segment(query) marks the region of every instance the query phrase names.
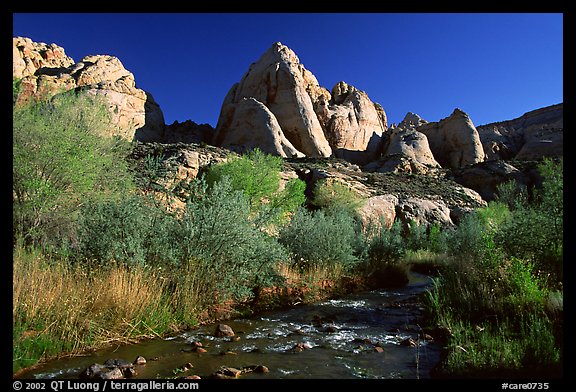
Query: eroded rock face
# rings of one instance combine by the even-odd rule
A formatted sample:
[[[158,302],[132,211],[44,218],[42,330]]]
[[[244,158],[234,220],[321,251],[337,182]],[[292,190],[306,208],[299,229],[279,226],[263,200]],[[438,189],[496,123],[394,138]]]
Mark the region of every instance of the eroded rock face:
[[[15,104],[21,104],[32,98],[47,97],[73,89],[104,98],[110,112],[112,123],[108,133],[111,136],[116,135],[129,140],[135,139],[143,141],[162,140],[165,126],[162,111],[150,94],[136,87],[133,73],[127,71],[117,57],[105,55],[85,56],[80,62],[74,63],[72,59],[66,56],[63,49],[54,44],[48,45],[17,37],[13,39],[13,77],[21,77],[21,89]]]
[[[293,51],[280,43],[276,43],[264,53],[258,61],[252,64],[239,83],[233,86],[224,101],[216,130],[214,144],[218,146],[230,130],[229,126],[234,120],[236,110],[243,98],[253,98],[263,104],[273,114],[285,137],[297,150],[309,156],[316,157],[326,157],[331,155],[332,151],[325,137],[320,124],[314,112],[312,100],[307,91],[308,85],[313,85],[311,89],[319,87],[316,78],[308,71],[303,66]]]
[[[384,173],[388,172],[397,173],[425,174],[429,173],[431,169],[440,168],[439,164],[435,159],[430,149],[427,137],[422,133],[417,131],[415,127],[428,123],[414,113],[408,112],[401,124],[394,125],[384,134],[383,151],[382,157],[364,166],[364,170],[371,172],[379,172]]]
[[[216,147],[230,145],[230,140],[241,141],[249,148],[254,148],[260,144],[266,149],[282,156],[298,156],[283,139],[287,140],[297,151],[309,157],[336,157],[360,164],[364,164],[380,157],[382,133],[387,129],[387,119],[383,108],[370,100],[367,94],[343,82],[337,83],[331,94],[328,90],[320,86],[315,76],[302,65],[294,52],[280,43],[275,43],[258,61],[252,64],[240,82],[232,86],[223,103],[213,143]],[[253,99],[264,106],[256,110],[246,110],[246,99]],[[251,135],[258,135],[258,140],[251,142]],[[277,143],[270,140],[278,140],[282,148]],[[266,115],[264,108],[271,113]],[[255,109],[255,103],[249,104]],[[272,135],[265,136],[264,132]]]
[[[66,55],[64,49],[58,45],[33,42],[31,39],[23,37],[13,37],[13,78],[20,79],[27,76],[33,76],[39,69],[48,68],[53,70],[62,68],[66,68],[74,64],[74,60]]]
[[[333,150],[333,156],[359,164],[365,164],[378,158],[381,151],[382,134],[387,130],[387,117],[381,106],[372,102],[366,93],[342,81],[333,86],[331,99],[327,94],[319,95],[315,102],[314,108],[327,138]]]
[[[558,104],[528,112],[516,119],[478,126],[477,128],[488,160],[507,159],[529,160],[563,155],[563,104]]]
[[[468,115],[457,107],[450,116],[438,122],[427,123],[416,127],[416,130],[426,135],[431,150],[436,160],[442,167],[449,168],[457,168],[484,161],[485,157],[483,149],[478,132]]]
[[[483,162],[471,166],[454,170],[452,172],[453,177],[456,182],[479,193],[484,200],[489,201],[495,200],[497,196],[498,186],[509,181],[515,181],[517,186],[526,188],[530,192],[534,186],[541,183],[541,178],[536,169],[528,167],[521,170],[509,163],[499,160]]]
[[[241,152],[258,148],[263,152],[284,157],[303,157],[304,155],[294,147],[284,135],[280,126],[276,118],[265,105],[253,98],[242,98],[235,106],[231,120],[225,133],[221,133],[218,142],[220,146],[236,152]]]

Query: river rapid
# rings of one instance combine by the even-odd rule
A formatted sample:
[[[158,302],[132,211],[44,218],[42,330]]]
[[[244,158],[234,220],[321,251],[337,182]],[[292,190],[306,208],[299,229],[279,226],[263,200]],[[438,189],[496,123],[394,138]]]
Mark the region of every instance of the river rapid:
[[[19,378],[64,379],[78,378],[82,370],[95,363],[103,363],[108,359],[123,359],[131,362],[138,356],[146,357],[146,365],[137,367],[137,379],[161,379],[192,375],[208,378],[224,366],[239,369],[257,365],[264,365],[270,371],[265,373],[253,372],[242,374],[241,378],[390,379],[419,379],[430,378],[430,370],[440,362],[440,345],[424,336],[418,322],[423,310],[419,298],[431,285],[431,278],[413,272],[408,283],[404,288],[380,290],[352,294],[341,298],[269,311],[252,317],[225,321],[235,331],[235,337],[214,337],[216,324],[203,326],[168,338],[148,340],[137,344],[112,347],[82,356],[52,360],[20,374]],[[198,352],[198,344],[207,352]],[[185,371],[186,363],[193,366]]]

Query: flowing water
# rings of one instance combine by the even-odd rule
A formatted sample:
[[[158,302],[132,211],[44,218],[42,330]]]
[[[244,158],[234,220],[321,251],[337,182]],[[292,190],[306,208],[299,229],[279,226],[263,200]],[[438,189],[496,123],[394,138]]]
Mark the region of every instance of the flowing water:
[[[241,368],[254,365],[264,365],[269,369],[269,373],[246,373],[242,378],[423,378],[429,378],[431,369],[440,361],[440,345],[422,338],[422,331],[416,323],[422,309],[417,297],[430,287],[430,278],[412,273],[408,286],[400,289],[370,291],[309,305],[298,305],[291,308],[271,311],[249,318],[231,320],[226,322],[235,332],[238,340],[227,337],[213,337],[216,325],[207,325],[169,338],[149,340],[138,344],[121,346],[98,351],[85,356],[52,360],[20,376],[24,378],[77,378],[80,372],[93,363],[102,363],[111,357],[132,361],[138,356],[145,356],[148,364],[138,368],[138,378],[153,379],[195,374],[205,378],[213,374],[222,366]],[[194,352],[195,342],[200,342],[206,353]],[[186,363],[191,363],[194,368],[185,372],[180,371]],[[415,346],[407,345],[411,338]]]

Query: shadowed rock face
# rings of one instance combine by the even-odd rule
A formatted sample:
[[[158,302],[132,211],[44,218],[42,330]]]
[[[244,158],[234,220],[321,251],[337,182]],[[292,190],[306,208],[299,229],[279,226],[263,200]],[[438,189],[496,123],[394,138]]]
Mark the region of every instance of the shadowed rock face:
[[[257,147],[264,152],[285,157],[303,157],[304,155],[296,149],[284,135],[280,126],[276,118],[265,105],[253,98],[243,98],[235,107],[226,133],[220,135],[219,146],[238,152],[242,152],[246,150],[251,150]]]
[[[438,122],[427,123],[417,127],[416,130],[426,135],[431,150],[436,160],[442,167],[449,168],[457,168],[471,164],[482,162],[485,156],[478,132],[468,115],[457,107],[450,116]]]
[[[163,138],[165,125],[162,111],[151,95],[136,87],[133,74],[126,70],[118,58],[106,55],[85,56],[80,62],[76,63],[64,54],[64,49],[54,44],[48,45],[17,37],[13,39],[13,78],[21,78],[21,89],[15,104],[21,104],[32,98],[50,96],[73,89],[104,98],[111,115],[112,125],[109,136],[117,135],[128,140],[136,139],[146,141],[159,140]]]
[[[260,120],[244,116],[261,116],[257,111],[244,111],[241,116],[237,111],[243,100],[251,98],[262,104],[275,119],[284,138],[298,151],[310,157],[325,157],[332,156],[341,157],[353,162],[366,163],[380,155],[382,133],[386,130],[387,122],[385,113],[381,106],[373,103],[365,93],[343,82],[339,82],[334,88],[332,97],[329,91],[319,85],[314,75],[303,66],[294,52],[280,43],[276,43],[265,52],[257,62],[253,63],[240,81],[231,88],[223,103],[213,143],[217,146],[224,146],[229,137],[229,133],[244,132],[248,135],[254,132],[248,125],[241,130],[237,125],[242,124],[258,124],[257,134],[261,135],[267,129]],[[274,144],[261,145],[262,150],[273,151],[278,155],[285,156],[285,148]],[[278,138],[278,128],[269,126],[268,131],[273,137],[261,138],[261,142]],[[258,146],[253,143],[250,148]],[[284,141],[279,145],[287,145]]]
[[[528,112],[516,119],[488,124],[477,127],[486,155],[488,160],[505,159],[529,160],[563,155],[563,104],[557,104]]]

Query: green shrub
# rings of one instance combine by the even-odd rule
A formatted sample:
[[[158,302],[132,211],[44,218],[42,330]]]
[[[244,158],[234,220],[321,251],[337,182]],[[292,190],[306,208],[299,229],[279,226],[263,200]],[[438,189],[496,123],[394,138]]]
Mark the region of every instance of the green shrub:
[[[545,288],[546,284],[535,274],[534,264],[514,257],[513,256],[506,267],[506,287],[509,293],[504,300],[510,307],[511,311],[521,312],[534,311],[543,311],[549,294]]]
[[[367,249],[367,263],[374,268],[378,268],[378,266],[383,266],[396,263],[403,257],[406,251],[405,242],[401,234],[402,226],[400,222],[396,220],[391,228],[387,228],[384,221],[374,229],[369,230],[367,234]]]
[[[280,191],[280,173],[282,169],[282,157],[264,154],[260,149],[255,149],[240,157],[231,157],[225,162],[213,166],[202,176],[210,188],[227,176],[230,180],[232,189],[240,191],[247,197],[252,213],[259,215],[259,220],[263,225],[269,222],[283,221],[287,214],[294,212],[305,200],[304,191],[306,186],[300,179],[294,179],[287,182],[284,190]]]
[[[15,104],[20,91],[21,85],[21,79],[15,79],[17,78],[13,79],[13,107]]]
[[[285,246],[291,252],[292,265],[304,271],[317,267],[324,267],[341,266],[347,268],[358,262],[358,258],[354,251],[358,240],[355,221],[346,210],[333,210],[329,213],[320,210],[313,212],[300,208],[293,217],[289,225],[282,229],[279,234],[279,242]]]
[[[409,266],[400,262],[406,251],[406,247],[401,233],[402,229],[401,223],[397,221],[388,229],[383,219],[379,224],[368,227],[365,234],[366,237],[365,242],[366,251],[361,263],[358,266],[361,273],[373,281],[376,285],[384,287],[401,286],[405,285],[408,281],[408,274]]]
[[[79,220],[79,251],[83,258],[87,260],[93,265],[104,265],[114,262],[129,264],[135,263],[144,264],[148,261],[148,238],[154,235],[154,215],[153,207],[146,203],[144,197],[135,195],[118,200],[89,202],[82,208]]]
[[[58,245],[73,237],[74,223],[79,206],[91,197],[107,197],[126,193],[133,186],[124,159],[127,146],[121,140],[100,137],[110,122],[106,107],[101,100],[85,95],[77,95],[73,92],[58,95],[48,100],[44,100],[13,108],[13,237],[23,237],[27,243],[48,244]]]
[[[276,240],[260,230],[250,220],[250,203],[241,191],[235,190],[229,178],[224,178],[209,189],[204,197],[192,199],[188,202],[180,223],[178,240],[182,253],[182,262],[191,266],[204,286],[204,293],[217,293],[220,299],[232,296],[238,298],[249,295],[258,287],[266,285],[276,281],[278,277],[274,271],[275,264],[288,258],[286,253]]]
[[[313,196],[311,202],[312,206],[319,209],[343,209],[354,215],[363,203],[363,198],[357,194],[354,190],[337,180],[333,179],[325,179],[323,180],[318,180],[314,186],[313,191]]]
[[[496,195],[496,201],[507,205],[510,210],[514,210],[518,208],[522,208],[527,206],[528,202],[528,198],[527,191],[525,186],[521,185],[514,180],[511,180],[498,185]]]

